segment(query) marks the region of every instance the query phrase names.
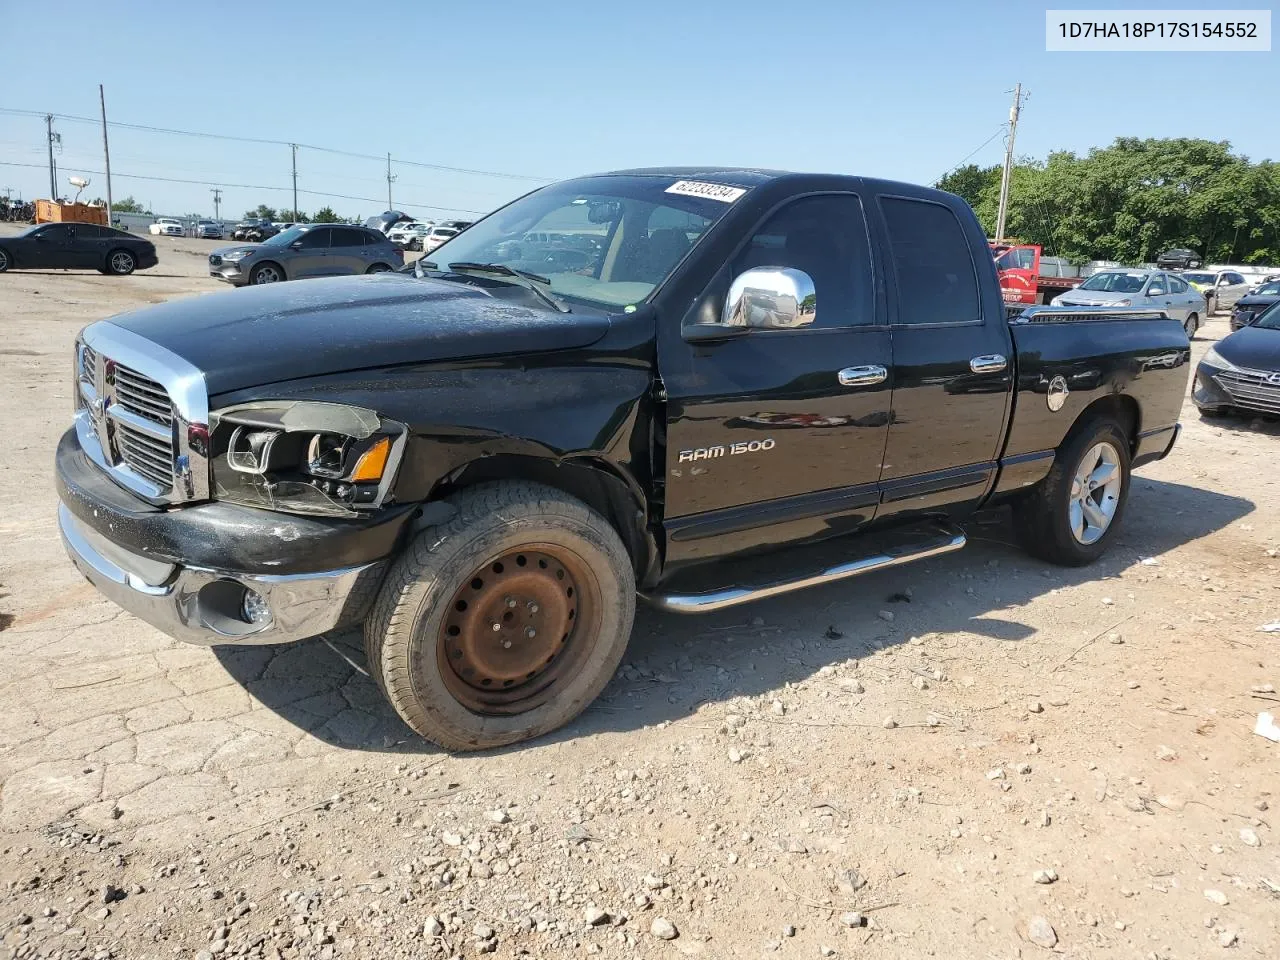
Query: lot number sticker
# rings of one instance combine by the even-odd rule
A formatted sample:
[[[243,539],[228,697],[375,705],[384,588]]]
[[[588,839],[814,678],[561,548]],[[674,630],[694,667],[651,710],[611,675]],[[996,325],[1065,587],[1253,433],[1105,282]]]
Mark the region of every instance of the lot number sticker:
[[[673,184],[664,191],[667,193],[698,197],[715,200],[731,204],[745,194],[746,189],[742,188],[707,182],[681,180]]]

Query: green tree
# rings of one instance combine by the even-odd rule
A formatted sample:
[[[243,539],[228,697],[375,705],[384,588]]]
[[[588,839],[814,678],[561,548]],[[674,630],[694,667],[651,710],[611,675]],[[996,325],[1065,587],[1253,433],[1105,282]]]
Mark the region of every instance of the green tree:
[[[278,220],[277,210],[264,204],[259,204],[257,208],[246,211],[245,219],[264,219],[274,221]]]
[[[977,208],[984,192],[994,185],[998,189],[1001,176],[1001,166],[993,166],[981,168],[974,164],[966,164],[950,172],[938,181],[937,188],[958,195],[973,207]]]
[[[341,218],[335,213],[331,207],[327,205],[317,210],[312,218],[312,222],[319,223],[336,223],[343,222]]]
[[[282,222],[303,223],[311,222],[309,217],[305,212],[298,210],[281,209],[279,212],[279,218]]]
[[[144,214],[151,213],[143,205],[137,201],[131,195],[121,200],[115,200],[112,205],[113,212],[118,213],[129,213]]]
[[[1011,238],[1043,245],[1047,251],[1079,262],[1101,259],[1132,263],[1152,262],[1165,249],[1186,246],[1203,254],[1207,262],[1275,262],[1280,259],[1280,167],[1268,160],[1256,164],[1231,151],[1230,143],[1187,138],[1167,139],[1120,138],[1108,147],[1092,149],[1085,157],[1065,151],[1051,153],[1045,161],[1020,161],[1013,170],[1006,234]],[[986,230],[993,230],[999,194],[999,169],[960,169],[943,178],[939,185],[970,200]]]

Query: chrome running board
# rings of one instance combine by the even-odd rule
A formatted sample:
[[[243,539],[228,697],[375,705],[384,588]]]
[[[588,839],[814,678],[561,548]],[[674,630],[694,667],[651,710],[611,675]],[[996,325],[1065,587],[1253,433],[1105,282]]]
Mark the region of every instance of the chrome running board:
[[[873,555],[826,568],[814,574],[787,581],[778,581],[764,585],[731,587],[700,593],[642,593],[642,599],[667,612],[687,614],[711,612],[806,588],[834,582],[915,561],[956,551],[966,546],[966,535],[958,528],[946,525],[938,527],[935,534],[927,539],[887,549]]]

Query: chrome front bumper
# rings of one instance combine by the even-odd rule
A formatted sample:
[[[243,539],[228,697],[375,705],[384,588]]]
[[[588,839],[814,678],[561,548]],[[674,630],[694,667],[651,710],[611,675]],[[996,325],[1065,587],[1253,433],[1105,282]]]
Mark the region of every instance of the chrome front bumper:
[[[381,578],[382,562],[329,571],[292,575],[256,575],[181,566],[133,554],[82,524],[62,503],[57,512],[62,541],[72,562],[100,592],[119,606],[167,634],[185,642],[208,646],[224,644],[279,644],[312,637],[359,619]],[[263,623],[250,623],[241,616],[240,602],[248,589],[262,597],[271,616]]]

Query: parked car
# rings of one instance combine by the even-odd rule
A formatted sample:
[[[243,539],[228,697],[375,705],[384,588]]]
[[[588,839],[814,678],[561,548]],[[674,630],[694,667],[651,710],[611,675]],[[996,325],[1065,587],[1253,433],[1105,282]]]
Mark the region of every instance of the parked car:
[[[1226,270],[1217,272],[1181,273],[1182,278],[1204,296],[1206,301],[1206,315],[1211,315],[1219,309],[1229,309],[1242,297],[1248,293],[1250,285],[1241,274],[1235,271]]]
[[[1237,301],[1233,308],[1230,323],[1232,331],[1248,326],[1270,306],[1280,300],[1280,278],[1260,285],[1248,294]]]
[[[416,232],[420,227],[427,226],[417,221],[408,220],[396,223],[387,230],[386,235],[391,242],[403,247],[408,247],[411,237],[416,236]]]
[[[540,188],[452,238],[410,274],[315,280],[303,294],[273,287],[170,301],[92,324],[81,333],[75,424],[57,452],[60,529],[72,561],[107,597],[173,636],[200,644],[285,643],[364,621],[367,669],[412,729],[453,751],[520,742],[566,724],[602,691],[625,654],[638,593],[667,612],[710,611],[963,548],[967,538],[955,521],[991,504],[1012,503],[1027,549],[1051,562],[1081,566],[1102,556],[1120,529],[1133,469],[1168,455],[1176,440],[1191,348],[1177,320],[1034,306],[1010,323],[980,222],[959,197],[929,188],[856,177],[687,168],[592,176]],[[526,231],[565,221],[582,204],[605,242],[590,272],[538,272],[496,256]],[[148,384],[145,430],[160,438],[141,452],[128,441],[133,415],[106,431],[100,405],[108,363],[119,381]],[[733,558],[848,533],[839,565],[815,568],[797,554],[778,554],[765,581],[749,580]]]
[[[408,250],[423,250],[423,239],[430,233],[434,226],[430,221],[418,223],[401,238],[403,247]]]
[[[232,231],[231,239],[252,242],[261,242],[280,233],[271,221],[264,219],[255,219],[251,218],[238,223]]]
[[[1051,304],[1061,306],[1136,307],[1162,310],[1182,324],[1189,338],[1193,337],[1201,324],[1206,305],[1204,297],[1185,282],[1186,275],[1146,269],[1106,270],[1093,274],[1072,290],[1054,298]]]
[[[1258,292],[1261,287],[1276,281],[1280,281],[1280,274],[1269,274],[1265,275],[1248,278],[1251,282],[1250,294]]]
[[[1212,345],[1198,365],[1192,393],[1193,400],[1202,414],[1211,416],[1239,410],[1280,416],[1280,304],[1273,304],[1247,325]]]
[[[121,276],[130,274],[136,269],[147,269],[157,264],[156,248],[152,242],[120,230],[100,225],[70,222],[41,224],[30,227],[15,236],[0,237],[0,274],[10,269],[95,269],[102,273]]]
[[[1202,257],[1193,250],[1181,248],[1166,251],[1158,256],[1156,266],[1161,270],[1192,269],[1200,267],[1203,261]]]
[[[355,226],[333,226],[325,224],[299,224],[256,245],[243,245],[220,248],[209,254],[209,275],[237,286],[263,284],[313,277],[373,273],[395,269],[403,265],[403,252],[377,231]]]
[[[150,235],[184,236],[186,231],[183,222],[177,219],[160,217],[148,227]]]
[[[459,231],[453,227],[435,226],[421,239],[421,246],[424,253],[433,251],[450,239],[458,235]]]
[[[223,225],[215,221],[207,220],[200,220],[194,228],[194,237],[204,239],[223,239]]]

